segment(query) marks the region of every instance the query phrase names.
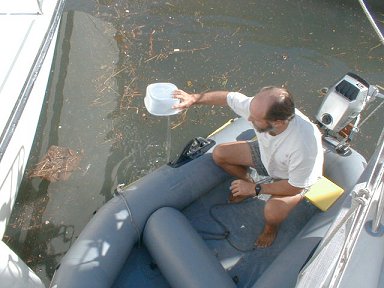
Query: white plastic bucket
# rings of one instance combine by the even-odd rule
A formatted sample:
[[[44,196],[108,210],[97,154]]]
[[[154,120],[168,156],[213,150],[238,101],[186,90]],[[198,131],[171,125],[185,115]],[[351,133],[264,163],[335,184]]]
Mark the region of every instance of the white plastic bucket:
[[[172,92],[178,88],[172,83],[153,83],[148,85],[146,91],[146,95],[144,99],[145,106],[148,112],[153,115],[158,116],[167,116],[176,114],[180,112],[180,109],[173,109],[172,106],[179,103],[180,100],[172,97]]]

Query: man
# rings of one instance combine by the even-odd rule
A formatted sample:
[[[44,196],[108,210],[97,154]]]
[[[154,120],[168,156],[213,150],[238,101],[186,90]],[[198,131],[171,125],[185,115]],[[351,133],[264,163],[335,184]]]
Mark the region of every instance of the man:
[[[253,97],[248,97],[240,93],[223,91],[209,92],[198,94],[189,94],[181,90],[175,90],[172,96],[182,101],[173,107],[184,109],[196,104],[227,105],[236,113],[249,121],[254,127],[258,141],[240,141],[218,145],[213,152],[213,158],[216,164],[238,179],[232,182],[230,187],[231,193],[230,202],[239,202],[247,198],[256,196],[261,193],[271,195],[265,206],[264,211],[265,224],[262,232],[255,243],[255,245],[262,248],[270,246],[276,237],[279,225],[286,219],[290,211],[302,200],[304,192],[321,177],[323,164],[323,153],[320,133],[316,126],[305,116],[295,108],[291,94],[285,89],[272,86],[263,88]],[[253,183],[248,173],[249,167],[253,167],[260,173],[266,173],[274,179],[273,183],[257,184]]]

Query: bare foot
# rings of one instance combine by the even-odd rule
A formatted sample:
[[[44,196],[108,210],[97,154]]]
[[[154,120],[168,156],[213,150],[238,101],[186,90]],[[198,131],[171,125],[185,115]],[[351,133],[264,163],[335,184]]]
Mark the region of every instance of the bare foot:
[[[259,248],[264,248],[268,247],[272,244],[276,237],[277,236],[278,228],[277,226],[268,225],[266,224],[263,231],[255,243],[255,245]]]

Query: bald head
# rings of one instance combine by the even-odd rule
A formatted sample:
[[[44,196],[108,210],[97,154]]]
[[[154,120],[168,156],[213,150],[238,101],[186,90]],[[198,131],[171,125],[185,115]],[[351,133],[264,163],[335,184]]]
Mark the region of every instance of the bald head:
[[[251,105],[258,105],[259,111],[263,111],[263,118],[268,121],[286,120],[290,120],[294,116],[295,110],[294,102],[290,93],[287,89],[273,86],[270,86],[261,88],[259,92],[255,96],[253,100]]]

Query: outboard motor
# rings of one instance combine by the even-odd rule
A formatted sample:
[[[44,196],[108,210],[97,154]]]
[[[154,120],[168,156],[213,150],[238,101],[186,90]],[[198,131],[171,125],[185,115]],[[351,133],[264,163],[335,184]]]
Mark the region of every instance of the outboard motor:
[[[335,145],[338,152],[344,154],[348,152],[349,148],[349,143],[354,133],[358,131],[358,124],[360,120],[360,114],[365,107],[367,103],[371,101],[374,97],[384,98],[384,95],[379,93],[379,89],[375,86],[371,85],[366,81],[360,77],[352,73],[347,73],[347,74],[327,90],[325,97],[316,116],[317,121],[321,128],[325,130],[326,134],[334,134],[332,141],[334,142],[338,139]],[[336,137],[337,133],[343,138]]]
[[[316,116],[317,120],[328,129],[338,132],[348,125],[352,121],[356,119],[356,118],[364,108],[366,104],[370,99],[370,95],[368,94],[369,88],[369,84],[364,80],[355,74],[349,73],[329,89],[321,106]]]

